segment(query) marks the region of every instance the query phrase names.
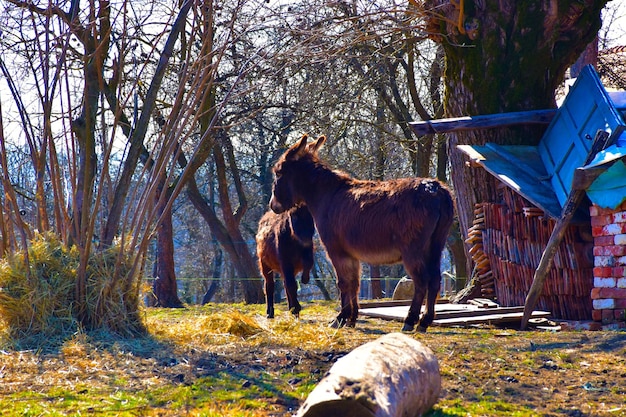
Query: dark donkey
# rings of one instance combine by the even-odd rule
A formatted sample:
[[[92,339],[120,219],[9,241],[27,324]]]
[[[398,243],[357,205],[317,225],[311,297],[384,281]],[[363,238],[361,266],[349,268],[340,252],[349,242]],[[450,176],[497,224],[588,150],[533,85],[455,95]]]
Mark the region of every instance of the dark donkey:
[[[285,212],[277,214],[272,211],[266,212],[259,222],[256,238],[259,267],[265,279],[265,289],[267,305],[267,318],[274,318],[274,272],[279,273],[283,278],[289,309],[293,315],[298,316],[301,308],[297,298],[297,285],[295,275],[302,271],[301,279],[302,283],[308,283],[310,270],[313,266],[313,235],[315,231],[314,221],[309,211],[305,206],[292,208]]]
[[[341,298],[341,311],[333,323],[336,328],[343,325],[354,326],[358,315],[358,295],[361,261],[372,264],[392,264],[402,262],[414,283],[415,291],[409,312],[404,322],[403,331],[412,331],[419,319],[422,303],[427,293],[426,312],[419,322],[419,330],[424,332],[434,319],[435,313],[434,308],[441,281],[440,267],[441,255],[453,220],[454,206],[451,194],[447,188],[435,179],[408,178],[386,181],[367,181],[354,179],[344,173],[332,170],[327,164],[318,158],[317,152],[326,139],[322,136],[308,146],[306,134],[301,140],[286,151],[277,162],[274,168],[275,178],[270,206],[277,214],[299,204],[306,204],[313,216],[320,238],[335,269]]]

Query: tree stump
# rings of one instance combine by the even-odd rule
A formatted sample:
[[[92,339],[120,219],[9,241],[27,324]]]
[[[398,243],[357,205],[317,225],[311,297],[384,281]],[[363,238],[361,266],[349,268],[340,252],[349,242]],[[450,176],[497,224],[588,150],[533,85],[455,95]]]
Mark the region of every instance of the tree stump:
[[[337,361],[309,395],[294,417],[405,417],[420,416],[427,411],[437,402],[441,387],[441,380],[437,358],[430,349],[411,337],[401,333],[391,333],[357,348]]]
[[[414,293],[414,283],[412,279],[405,276],[405,277],[401,278],[397,284],[394,290],[392,297],[393,300],[412,300]]]

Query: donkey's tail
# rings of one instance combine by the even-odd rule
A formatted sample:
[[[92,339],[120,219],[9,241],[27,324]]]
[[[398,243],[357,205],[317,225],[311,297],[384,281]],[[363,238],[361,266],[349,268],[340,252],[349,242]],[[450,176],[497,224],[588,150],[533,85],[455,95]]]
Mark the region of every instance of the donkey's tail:
[[[452,194],[448,188],[442,185],[441,184],[438,194],[440,202],[440,207],[439,218],[432,236],[431,245],[431,249],[433,250],[433,254],[437,254],[441,257],[441,252],[445,246],[454,218],[454,214],[455,206]]]

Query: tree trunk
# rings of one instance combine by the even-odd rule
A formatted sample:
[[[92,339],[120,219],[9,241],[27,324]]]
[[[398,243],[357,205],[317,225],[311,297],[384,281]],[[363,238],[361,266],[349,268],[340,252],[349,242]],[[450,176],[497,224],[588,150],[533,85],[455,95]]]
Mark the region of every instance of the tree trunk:
[[[381,270],[380,265],[373,265],[369,265],[370,270],[371,286],[371,290],[372,294],[371,295],[373,299],[379,299],[383,298],[383,294],[381,282],[380,277],[381,279]]]
[[[219,219],[213,208],[203,197],[199,190],[195,179],[191,178],[188,182],[187,187],[187,194],[195,208],[202,216],[209,226],[215,238],[226,252],[235,268],[238,277],[243,278],[255,277],[260,276],[255,262],[246,245],[239,244],[239,242],[243,242],[243,238],[238,229],[234,230],[238,233],[234,236]],[[249,303],[263,303],[265,299],[261,281],[243,280],[245,302]]]
[[[354,417],[392,417],[419,416],[425,413],[437,402],[441,387],[441,380],[437,358],[430,349],[411,337],[400,333],[391,333],[363,345],[338,360],[311,393],[294,417],[324,417],[331,416]]]
[[[160,179],[161,183],[159,187],[160,191],[157,196],[157,203],[159,207],[160,221],[157,227],[156,256],[156,272],[153,287],[153,291],[156,298],[156,306],[170,308],[181,308],[183,305],[178,296],[177,289],[177,283],[175,269],[172,218],[172,214],[171,209],[165,208],[168,198],[158,198],[163,191],[163,181]]]
[[[212,298],[219,288],[219,279],[222,275],[223,263],[223,258],[224,258],[222,250],[218,247],[219,243],[214,239],[213,240],[215,248],[214,253],[214,258],[212,272],[212,278],[209,287],[204,295],[202,302],[203,305],[209,302]]]
[[[428,34],[443,45],[446,57],[444,80],[446,94],[444,98],[445,117],[454,117],[551,108],[556,107],[554,92],[562,82],[566,70],[595,37],[601,25],[600,12],[608,0],[588,0],[581,2],[552,2],[537,0],[511,0],[496,2],[450,2],[442,0],[428,0],[422,3]],[[448,147],[452,179],[457,200],[457,208],[463,240],[472,224],[475,203],[495,201],[496,179],[485,170],[469,168],[463,155],[455,148],[460,144],[476,145],[491,142],[502,145],[537,145],[546,127],[522,126],[520,127],[450,133]],[[429,14],[427,10],[437,10],[437,14]]]

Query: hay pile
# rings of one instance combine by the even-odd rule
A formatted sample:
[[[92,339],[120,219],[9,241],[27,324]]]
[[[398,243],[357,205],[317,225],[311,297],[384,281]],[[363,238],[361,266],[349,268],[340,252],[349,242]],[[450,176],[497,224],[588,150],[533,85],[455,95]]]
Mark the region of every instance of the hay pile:
[[[74,298],[79,256],[76,247],[68,248],[52,233],[36,234],[28,249],[28,266],[23,252],[12,253],[0,261],[0,320],[4,325],[4,335],[8,344],[23,348],[38,347],[59,343],[83,327],[107,329],[118,334],[127,335],[145,331],[139,315],[139,296],[138,279],[126,276],[131,270],[133,260],[131,256],[119,257],[119,245],[101,252],[95,252],[90,256],[87,269],[87,323],[79,323],[76,319]]]

